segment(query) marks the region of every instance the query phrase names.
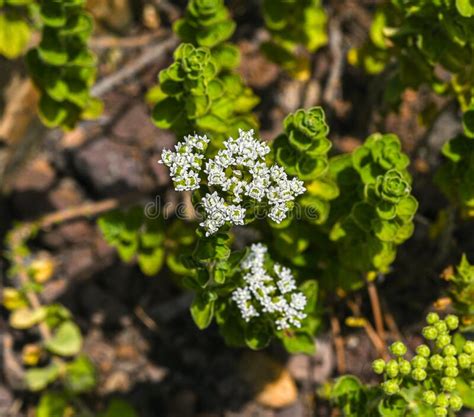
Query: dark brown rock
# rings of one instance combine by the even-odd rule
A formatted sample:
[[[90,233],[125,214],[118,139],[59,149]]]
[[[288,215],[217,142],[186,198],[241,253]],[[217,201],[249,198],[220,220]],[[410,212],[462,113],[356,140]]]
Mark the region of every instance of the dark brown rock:
[[[122,194],[123,192],[144,191],[151,188],[151,180],[147,177],[142,155],[140,151],[136,148],[122,144],[116,143],[106,138],[102,138],[89,144],[75,155],[74,162],[77,169],[84,179],[89,182],[96,192],[105,195],[113,195]]]

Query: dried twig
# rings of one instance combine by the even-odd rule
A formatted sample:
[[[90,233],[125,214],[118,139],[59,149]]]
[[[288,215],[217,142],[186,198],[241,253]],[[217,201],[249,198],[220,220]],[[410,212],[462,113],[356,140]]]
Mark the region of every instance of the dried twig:
[[[341,375],[345,373],[346,371],[345,350],[344,345],[344,340],[341,333],[341,329],[339,321],[337,317],[333,312],[330,317],[330,321],[333,338],[336,351],[336,357],[338,374]]]
[[[369,296],[376,329],[379,336],[382,340],[386,339],[384,327],[383,322],[384,322],[383,318],[383,314],[378,294],[377,288],[373,281],[369,280],[367,283],[367,287]]]
[[[374,329],[370,322],[364,319],[364,329],[372,344],[375,348],[380,356],[381,356],[385,359],[389,359],[389,357],[386,344],[380,337]],[[357,317],[362,317],[359,306],[354,302],[350,300],[347,300],[347,304],[356,318]]]
[[[383,307],[384,312],[384,316],[385,322],[392,335],[398,340],[402,340],[403,338],[395,319],[388,306],[386,302],[382,298],[381,302]]]
[[[342,33],[340,27],[339,19],[333,18],[329,26],[329,46],[333,60],[325,89],[323,95],[323,100],[334,108],[336,100],[341,99],[341,79],[343,68],[344,56],[345,56],[342,43],[343,39]]]
[[[154,2],[158,8],[168,15],[170,21],[174,21],[178,19],[180,16],[180,9],[171,2],[168,0],[154,0]]]
[[[167,52],[175,47],[178,43],[177,37],[171,36],[168,39],[164,40],[160,43],[147,47],[139,57],[133,60],[130,64],[126,65],[120,70],[100,80],[96,84],[92,89],[91,93],[95,96],[102,96],[127,80],[135,76],[156,60],[163,57]]]
[[[154,31],[156,32],[142,34],[134,36],[121,37],[115,36],[104,36],[94,37],[90,40],[89,44],[91,48],[96,50],[100,49],[117,48],[125,49],[126,48],[136,48],[148,46],[151,42],[155,42],[158,38],[163,37],[163,31]]]

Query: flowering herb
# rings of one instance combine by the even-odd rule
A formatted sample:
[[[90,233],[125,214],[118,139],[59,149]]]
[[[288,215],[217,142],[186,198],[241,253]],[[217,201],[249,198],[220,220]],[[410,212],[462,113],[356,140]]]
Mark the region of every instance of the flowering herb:
[[[230,70],[238,66],[240,59],[239,49],[234,45],[226,41],[231,37],[236,28],[235,22],[231,19],[229,11],[225,6],[223,0],[189,0],[184,17],[176,21],[173,26],[174,30],[183,42],[191,43],[195,46],[204,47],[208,47],[214,59],[218,66],[219,70]]]
[[[243,319],[248,322],[253,318],[264,314],[272,317],[278,330],[283,330],[301,327],[301,321],[307,316],[304,312],[307,300],[303,293],[296,291],[296,283],[290,269],[275,262],[272,272],[276,279],[265,269],[265,259],[268,249],[264,244],[253,244],[250,248],[250,252],[240,264],[245,285],[233,291],[232,296],[240,311]]]
[[[442,191],[459,210],[462,216],[468,218],[474,216],[474,128],[473,124],[474,104],[464,113],[463,120],[464,131],[445,143],[442,148],[441,152],[445,160],[436,173],[435,180]]]
[[[454,308],[461,318],[461,328],[465,331],[472,331],[474,328],[474,266],[470,264],[466,255],[464,254],[455,270],[446,271],[443,275],[443,278],[449,282],[449,295],[453,303]]]
[[[327,44],[328,38],[326,28],[327,16],[320,0],[264,0],[263,5],[263,15],[266,26],[272,36],[271,40],[263,44],[262,48],[265,54],[294,77],[300,79],[307,79],[310,74],[310,54]]]
[[[223,143],[224,149],[219,150],[214,157],[206,159],[205,154],[209,140],[204,136],[185,136],[184,141],[175,145],[175,151],[163,150],[161,162],[169,167],[176,191],[197,190],[202,186],[207,189],[200,202],[204,213],[204,220],[200,223],[207,236],[213,235],[226,224],[243,225],[246,220],[247,209],[252,211],[259,207],[268,207],[268,217],[278,224],[288,216],[296,197],[305,191],[302,181],[295,178],[290,180],[282,167],[276,164],[268,165],[265,161],[265,157],[271,149],[263,142],[255,138],[253,130],[247,131],[239,130],[239,138],[229,138]],[[201,170],[206,175],[201,178]]]
[[[385,0],[378,7],[369,32],[369,40],[359,49],[354,49],[349,52],[348,61],[355,65],[361,66],[369,73],[376,74],[382,72],[391,65],[390,78],[384,97],[389,103],[397,105],[400,101],[401,93],[408,88],[416,89],[423,85],[428,85],[436,94],[449,94],[456,97],[463,110],[468,107],[473,96],[472,73],[472,56],[474,48],[474,41],[472,29],[474,20],[472,0],[450,0],[444,1],[422,0]],[[432,33],[435,26],[437,33]],[[447,72],[448,76],[440,75]]]
[[[27,46],[31,36],[31,29],[28,20],[33,16],[34,0],[25,0],[21,1],[13,0],[2,0],[0,3],[0,54],[9,59],[14,59],[20,56],[24,51]]]
[[[345,416],[357,417],[362,415],[370,417],[389,416],[400,417],[404,416],[423,417],[429,416],[438,417],[452,416],[462,408],[464,402],[472,403],[472,390],[468,386],[474,382],[474,342],[465,340],[459,333],[453,337],[453,332],[457,330],[459,323],[458,317],[450,314],[443,320],[435,313],[429,313],[426,318],[428,325],[421,331],[428,343],[417,346],[414,356],[410,359],[405,358],[408,350],[404,343],[397,341],[390,346],[390,351],[393,357],[388,360],[378,359],[373,362],[372,367],[375,373],[383,376],[384,380],[379,386],[365,386],[356,378],[350,375],[339,378],[333,388],[331,394],[332,401],[342,409]]]
[[[454,315],[449,315],[443,320],[435,313],[429,313],[426,319],[428,324],[422,332],[425,339],[432,344],[431,348],[426,344],[419,345],[416,349],[416,355],[409,361],[404,358],[408,348],[401,342],[395,342],[390,349],[395,358],[386,362],[380,359],[376,360],[373,364],[374,371],[378,374],[382,374],[385,380],[382,384],[382,389],[387,396],[399,395],[408,401],[405,391],[415,384],[419,384],[420,390],[419,394],[425,404],[433,408],[435,417],[443,417],[448,415],[450,411],[456,412],[462,408],[463,402],[457,391],[457,377],[468,381],[472,380],[474,369],[472,365],[474,361],[474,341],[464,341],[462,346],[455,346],[451,333],[459,327],[459,318]]]
[[[214,139],[225,137],[229,134],[237,134],[239,128],[246,129],[257,128],[256,118],[251,113],[253,108],[258,104],[259,100],[250,88],[246,87],[240,75],[231,72],[219,73],[219,65],[207,47],[196,47],[188,43],[183,43],[174,51],[174,61],[170,66],[159,73],[159,86],[153,89],[153,100],[155,104],[153,112],[153,120],[158,127],[172,130],[179,136],[183,136],[189,132],[195,131],[212,135]]]
[[[102,103],[97,99],[91,96],[90,89],[95,81],[97,71],[95,54],[86,46],[94,26],[92,17],[85,11],[85,0],[68,0],[63,2],[49,1],[40,2],[40,14],[43,25],[41,41],[37,47],[29,51],[26,57],[26,61],[33,80],[41,92],[41,96],[38,108],[41,120],[48,127],[60,127],[66,130],[72,129],[80,119],[89,119],[97,117],[102,109]]]

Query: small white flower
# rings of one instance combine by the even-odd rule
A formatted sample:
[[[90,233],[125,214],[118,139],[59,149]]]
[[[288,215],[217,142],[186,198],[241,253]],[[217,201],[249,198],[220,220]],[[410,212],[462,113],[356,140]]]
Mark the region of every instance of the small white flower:
[[[220,200],[210,199],[208,194],[203,201],[205,208],[205,219],[201,224],[208,236],[215,233],[227,222],[238,225],[244,224],[245,212],[241,207],[236,211],[234,206],[238,205],[244,201],[258,203],[259,208],[269,208],[268,217],[278,223],[288,216],[289,209],[296,197],[305,191],[302,181],[295,179],[289,180],[283,168],[277,165],[268,166],[264,158],[270,151],[269,146],[255,137],[253,130],[246,131],[240,130],[238,138],[229,138],[223,143],[224,149],[219,150],[214,158],[206,159],[205,154],[209,140],[206,136],[190,135],[184,137],[183,141],[175,145],[175,151],[163,150],[161,163],[169,167],[176,191],[194,190],[199,189],[201,184],[200,172],[204,163],[207,184],[211,189],[213,196],[220,196]]]
[[[288,211],[288,209],[285,204],[278,203],[272,207],[269,213],[269,217],[274,221],[277,223],[281,223],[281,221],[285,219]]]
[[[246,210],[240,206],[236,205],[230,205],[228,206],[229,218],[230,220],[233,224],[238,225],[244,225],[245,216]]]
[[[238,288],[232,293],[232,297],[241,313],[243,319],[248,322],[251,318],[260,316],[262,313],[270,315],[274,320],[276,328],[280,330],[301,326],[301,321],[305,319],[306,315],[303,311],[307,303],[306,296],[297,290],[296,283],[290,269],[275,263],[273,269],[276,277],[271,276],[265,267],[265,260],[268,249],[265,245],[259,243],[251,245],[249,254],[242,260],[240,265],[243,272],[244,287]]]
[[[165,165],[170,168],[170,174],[177,191],[195,190],[199,188],[201,180],[199,174],[204,156],[201,152],[204,152],[210,139],[205,136],[193,135],[195,136],[186,136],[183,141],[175,145],[175,151],[165,150],[162,151],[162,159],[158,162]]]

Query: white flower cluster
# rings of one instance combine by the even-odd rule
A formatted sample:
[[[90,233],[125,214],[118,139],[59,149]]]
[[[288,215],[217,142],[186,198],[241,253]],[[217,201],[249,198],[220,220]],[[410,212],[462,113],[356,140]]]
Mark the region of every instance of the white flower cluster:
[[[275,317],[275,324],[278,330],[282,330],[294,327],[300,328],[302,320],[307,317],[304,311],[307,301],[305,295],[297,290],[296,284],[290,269],[284,267],[277,263],[274,264],[273,271],[277,278],[271,277],[264,266],[267,248],[264,244],[251,244],[249,255],[241,263],[241,267],[244,272],[243,278],[247,285],[233,291],[232,298],[239,308],[243,319],[247,322],[263,313],[267,313]]]
[[[228,138],[224,143],[224,149],[219,150],[214,158],[208,159],[205,164],[204,172],[207,176],[207,185],[215,191],[206,194],[202,201],[205,213],[205,219],[200,225],[205,229],[207,236],[214,234],[227,222],[237,225],[244,225],[246,210],[241,204],[246,198],[269,206],[268,216],[274,221],[278,223],[285,219],[296,197],[306,191],[302,181],[295,178],[289,180],[283,168],[277,165],[267,166],[265,156],[270,152],[270,148],[263,142],[255,138],[253,130],[245,131],[239,130],[239,138]],[[209,141],[206,137],[194,136],[186,136],[185,143],[176,145],[176,152],[163,151],[161,162],[169,167],[177,191],[199,189],[200,179],[199,175],[204,157],[203,153]]]
[[[199,175],[204,157],[204,153],[210,140],[205,136],[194,135],[194,136],[189,135],[184,138],[184,142],[180,142],[175,145],[175,151],[165,150],[162,151],[162,159],[158,162],[165,165],[170,168],[170,174],[177,191],[195,190],[199,188],[201,180]]]

